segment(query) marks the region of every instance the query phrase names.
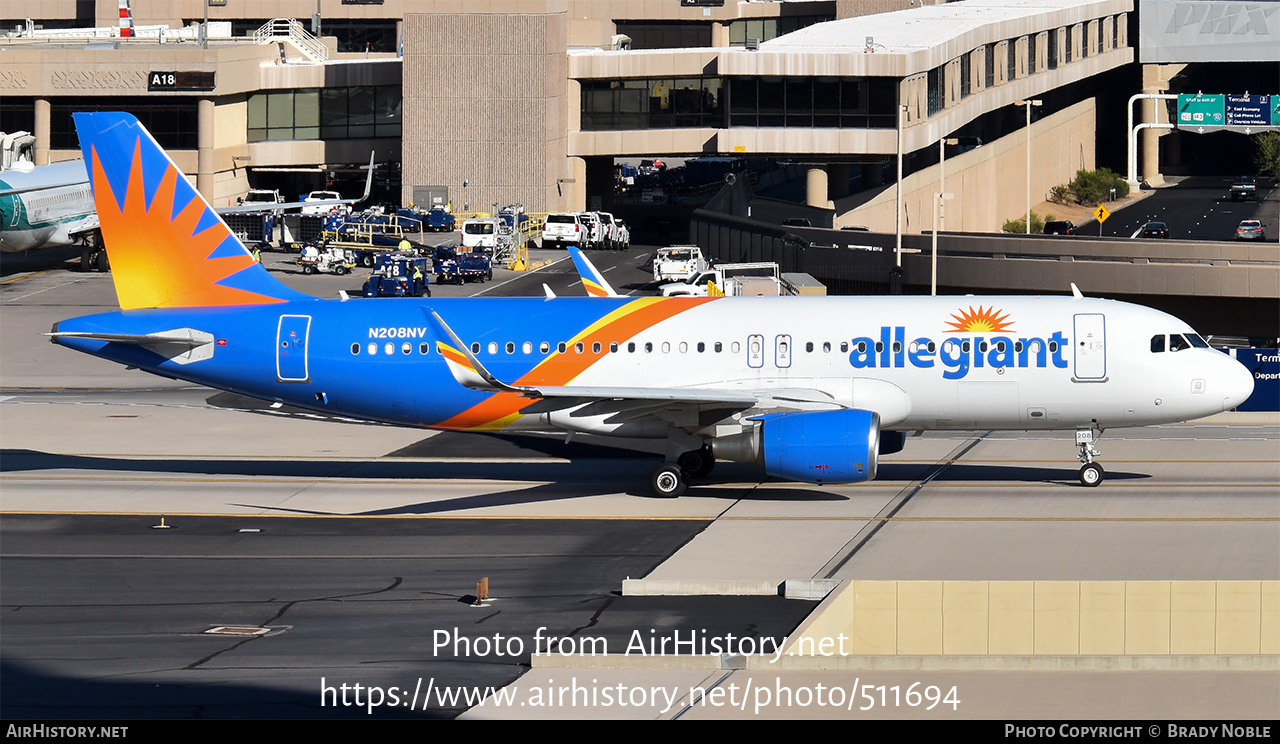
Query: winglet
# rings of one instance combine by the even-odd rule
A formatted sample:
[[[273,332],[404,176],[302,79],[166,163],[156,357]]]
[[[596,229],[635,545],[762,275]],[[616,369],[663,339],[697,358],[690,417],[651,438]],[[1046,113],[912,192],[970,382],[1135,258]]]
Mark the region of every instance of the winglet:
[[[1073,298],[1077,299],[1081,299],[1085,298],[1075,283],[1070,284],[1071,287]]]
[[[122,309],[221,306],[276,303],[313,298],[285,287],[260,265],[135,117],[122,112],[92,112],[73,114],[83,152],[119,304]]]
[[[571,245],[567,249],[580,276],[586,291],[591,297],[618,297],[618,293],[611,287],[607,281],[580,249]]]
[[[545,295],[548,300],[557,298],[554,292],[545,282],[542,285]]]
[[[478,359],[434,310],[425,309],[439,340],[440,352],[456,381],[467,388],[491,392],[511,392],[523,394],[530,393],[530,389],[513,387],[500,381],[489,372]]]

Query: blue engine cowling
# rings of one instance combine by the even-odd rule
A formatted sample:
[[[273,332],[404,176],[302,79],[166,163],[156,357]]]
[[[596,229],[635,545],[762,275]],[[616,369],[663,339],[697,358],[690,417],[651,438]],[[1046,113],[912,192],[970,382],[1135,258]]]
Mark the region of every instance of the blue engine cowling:
[[[755,428],[740,435],[713,440],[712,444],[716,457],[763,465],[769,474],[790,480],[814,483],[854,483],[875,479],[880,447],[879,414],[858,408],[833,411],[798,412],[765,415],[755,419],[758,423]]]

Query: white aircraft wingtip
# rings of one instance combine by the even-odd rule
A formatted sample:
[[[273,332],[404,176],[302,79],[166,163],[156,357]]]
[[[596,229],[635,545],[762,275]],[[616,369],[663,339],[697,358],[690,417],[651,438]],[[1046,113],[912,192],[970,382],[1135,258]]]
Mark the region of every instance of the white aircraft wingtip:
[[[1072,292],[1073,297],[1077,299],[1085,298],[1075,283],[1071,283],[1070,285]]]
[[[552,289],[544,282],[542,285],[547,299],[555,299],[556,296]]]
[[[349,297],[348,293],[344,290],[339,290],[340,301],[348,301]]]

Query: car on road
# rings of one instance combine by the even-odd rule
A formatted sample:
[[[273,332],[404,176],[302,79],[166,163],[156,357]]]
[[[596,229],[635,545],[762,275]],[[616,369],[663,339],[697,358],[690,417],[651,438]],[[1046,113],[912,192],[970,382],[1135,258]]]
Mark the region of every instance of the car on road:
[[[1245,200],[1252,199],[1257,201],[1257,187],[1256,180],[1250,176],[1240,176],[1235,179],[1231,187],[1231,195],[1232,201]]]
[[[1166,223],[1157,221],[1150,221],[1145,224],[1142,229],[1139,237],[1148,238],[1156,238],[1169,239],[1169,231]]]
[[[1068,220],[1057,220],[1045,222],[1043,229],[1042,234],[1049,235],[1076,235],[1078,230],[1074,223]]]
[[[1259,220],[1242,220],[1236,230],[1236,240],[1265,240],[1265,233],[1262,224]]]
[[[798,217],[791,217],[789,218],[785,218],[782,222],[782,226],[799,227],[812,227],[811,222],[808,218]]]

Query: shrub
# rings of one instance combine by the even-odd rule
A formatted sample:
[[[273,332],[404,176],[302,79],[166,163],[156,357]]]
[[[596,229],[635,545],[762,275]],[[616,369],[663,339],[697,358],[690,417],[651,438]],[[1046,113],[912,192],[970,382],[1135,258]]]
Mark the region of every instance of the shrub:
[[[1088,206],[1094,206],[1110,200],[1111,189],[1115,189],[1116,198],[1122,198],[1128,195],[1129,187],[1126,181],[1117,174],[1105,168],[1092,171],[1081,170],[1077,171],[1076,177],[1066,186],[1066,190],[1074,201],[1080,204]]]
[[[1026,218],[1022,218],[1007,220],[1004,224],[1002,229],[1004,233],[1021,234],[1026,234]],[[1054,219],[1053,215],[1047,215],[1047,219],[1042,219],[1038,214],[1033,211],[1031,213],[1031,232],[1034,234],[1042,233],[1045,221],[1051,221]]]

